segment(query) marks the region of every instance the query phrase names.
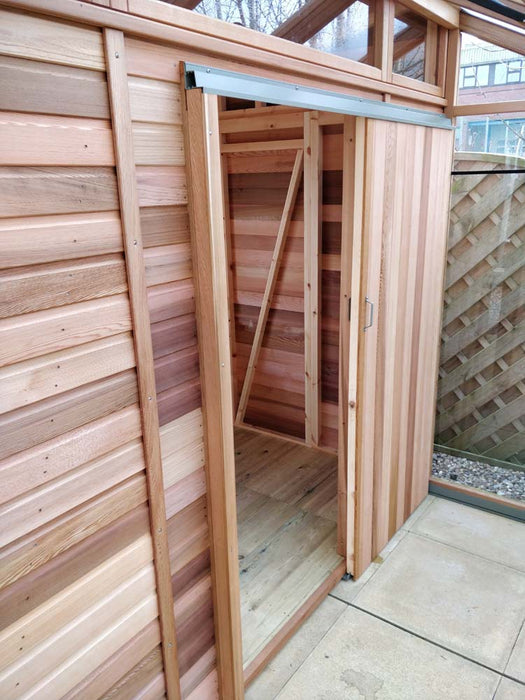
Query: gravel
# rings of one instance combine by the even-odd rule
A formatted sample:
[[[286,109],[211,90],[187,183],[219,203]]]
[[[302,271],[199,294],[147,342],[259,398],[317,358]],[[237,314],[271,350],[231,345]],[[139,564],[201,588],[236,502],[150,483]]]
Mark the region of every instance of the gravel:
[[[433,457],[432,475],[437,477],[461,484],[485,490],[507,498],[525,501],[525,470],[513,470],[439,452],[434,452]]]

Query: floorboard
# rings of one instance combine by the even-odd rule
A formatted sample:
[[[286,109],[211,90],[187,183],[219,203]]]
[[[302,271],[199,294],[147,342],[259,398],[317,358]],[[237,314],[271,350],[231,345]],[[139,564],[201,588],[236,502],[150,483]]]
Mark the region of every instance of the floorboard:
[[[306,447],[275,436],[237,427],[235,434],[238,530],[244,665],[249,665],[301,606],[330,575],[343,559],[336,552],[337,540],[337,457],[326,452]]]

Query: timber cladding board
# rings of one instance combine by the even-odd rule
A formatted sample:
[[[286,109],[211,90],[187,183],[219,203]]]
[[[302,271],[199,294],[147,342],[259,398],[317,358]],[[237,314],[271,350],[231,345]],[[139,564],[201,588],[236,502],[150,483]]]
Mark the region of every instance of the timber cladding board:
[[[206,505],[206,485],[201,404],[199,359],[197,346],[192,258],[187,200],[178,57],[172,50],[155,44],[126,38],[126,44],[133,145],[139,196],[141,229],[143,238],[145,275],[148,293],[159,420],[167,522],[167,533],[175,605],[174,609],[177,641],[177,656],[183,696],[187,697],[214,671],[215,659],[213,607],[210,580],[209,538]]]
[[[0,175],[2,195],[0,214],[1,267],[0,320],[2,335],[0,426],[1,517],[4,524],[0,541],[0,602],[5,626],[1,632],[0,693],[4,696],[98,697],[127,688],[136,694],[151,686],[160,695],[165,691],[148,509],[143,445],[129,299],[102,35],[101,30],[3,9],[0,13]],[[194,308],[181,141],[180,94],[171,94],[162,79],[130,78],[129,92],[136,129],[139,197],[143,203],[146,240],[145,273],[158,284],[151,300],[159,322],[193,313]],[[190,481],[203,467],[197,424],[194,439],[177,455],[170,453],[167,469],[171,488],[182,482],[182,498],[175,499],[182,511],[191,498],[202,498],[202,488]],[[159,370],[163,389],[170,390],[174,382],[195,382],[199,375],[193,333],[192,344],[161,358]],[[186,654],[187,664],[194,665],[213,647],[213,631],[201,645]],[[204,680],[196,671],[185,683],[190,692]],[[200,393],[196,391],[192,409],[197,410]]]

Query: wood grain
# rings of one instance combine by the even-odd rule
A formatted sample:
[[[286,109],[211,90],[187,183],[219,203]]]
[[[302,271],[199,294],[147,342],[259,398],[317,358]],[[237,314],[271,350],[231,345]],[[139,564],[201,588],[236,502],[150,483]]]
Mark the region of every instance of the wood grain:
[[[84,343],[130,330],[131,322],[128,297],[124,294],[118,294],[104,299],[81,302],[56,309],[48,309],[0,320],[0,332],[5,341],[0,354],[0,366],[2,366]]]
[[[0,241],[2,248],[2,267],[7,268],[80,258],[119,252],[123,251],[120,218],[116,210],[103,213],[81,214],[71,214],[41,217],[37,216],[0,220]]]
[[[0,370],[0,381],[5,390],[0,406],[0,413],[11,411],[15,409],[115,374],[135,366],[132,338],[130,332],[83,344],[77,347],[53,353],[12,365]]]
[[[26,114],[14,112],[0,112],[0,165],[35,166],[113,166],[114,162],[112,135],[109,123],[104,120],[57,116]]]
[[[116,181],[114,170],[110,168],[46,167],[39,168],[33,167],[0,167],[0,184],[3,194],[3,200],[0,209],[0,218],[81,212],[108,211],[118,209]]]
[[[101,72],[66,66],[62,66],[14,57],[0,56],[0,79],[3,88],[0,94],[0,109],[16,111],[104,119],[109,118],[109,103],[105,75]],[[25,89],[19,89],[22,84]]]
[[[231,358],[228,317],[228,283],[226,250],[224,238],[224,201],[220,189],[221,181],[220,146],[217,98],[194,90],[186,92],[185,139],[187,158],[190,221],[194,254],[197,316],[199,327],[201,371],[203,390],[203,414],[205,423],[208,496],[210,515],[213,600],[215,615],[215,635],[218,652],[218,669],[220,693],[225,697],[243,697],[242,658],[235,510],[235,481],[233,451],[233,409],[231,375]],[[206,174],[215,172],[215,180]]]
[[[61,23],[39,16],[14,12],[3,9],[0,13],[0,50],[2,54],[34,59],[47,62],[92,69],[101,71],[105,70],[104,50],[100,30],[67,23]]]
[[[149,314],[147,302],[145,271],[141,238],[139,205],[141,182],[133,161],[133,147],[124,36],[121,32],[106,29],[103,34],[108,61],[108,80],[114,137],[124,242],[137,366],[137,374],[150,513],[150,519],[154,553],[154,561],[167,696],[174,699],[180,698],[180,690],[170,573],[162,470],[158,412],[156,403],[155,380]]]
[[[124,263],[122,255],[96,257],[67,263],[50,263],[37,266],[21,267],[7,271],[0,271],[0,318],[41,310],[52,307],[54,308],[86,300],[115,295],[127,291],[127,286]]]

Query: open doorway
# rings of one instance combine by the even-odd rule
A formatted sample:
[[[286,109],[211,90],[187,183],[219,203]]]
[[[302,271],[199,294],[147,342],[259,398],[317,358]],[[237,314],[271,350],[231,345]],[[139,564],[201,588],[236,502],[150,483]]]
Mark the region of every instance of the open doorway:
[[[186,76],[187,89],[185,142],[188,154],[189,198],[195,276],[206,454],[216,641],[224,697],[236,697],[345,572],[359,577],[428,493],[433,403],[439,327],[438,314],[446,225],[445,187],[451,141],[450,122],[442,115],[318,91],[301,90],[297,87],[192,65]],[[314,580],[302,531],[289,546],[273,534],[286,524],[287,507],[303,509],[298,522],[326,518],[326,532],[317,521],[311,531],[330,545]],[[218,96],[225,85],[231,98],[254,99],[260,88],[272,104],[220,109]],[[296,199],[284,220],[300,150],[304,159],[303,187],[297,179]],[[283,219],[289,229],[281,252],[275,249]],[[267,286],[275,260],[281,259],[269,300]],[[242,636],[253,639],[244,664]],[[264,514],[281,512],[269,526]],[[337,507],[336,528],[328,516]],[[241,634],[243,617],[252,630]],[[259,338],[259,355],[249,360]],[[291,472],[281,460],[290,455]],[[268,562],[275,551],[276,569]],[[428,197],[434,186],[440,197]],[[253,377],[245,390],[251,364]]]
[[[230,304],[238,547],[243,660],[246,678],[253,677],[301,615],[318,600],[318,591],[335,583],[344,571],[344,547],[338,510],[344,494],[339,493],[338,463],[341,260],[344,116],[221,98],[220,124],[229,276],[229,300]]]

